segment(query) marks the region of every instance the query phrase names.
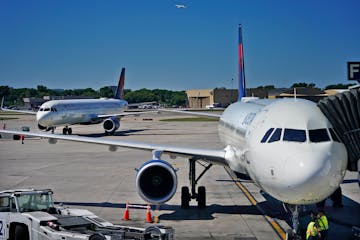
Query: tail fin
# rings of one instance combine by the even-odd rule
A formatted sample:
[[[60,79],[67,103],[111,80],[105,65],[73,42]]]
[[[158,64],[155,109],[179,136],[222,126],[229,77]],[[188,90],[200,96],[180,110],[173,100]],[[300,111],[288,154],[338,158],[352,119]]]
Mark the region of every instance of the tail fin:
[[[242,27],[243,26],[239,25],[239,36],[238,55],[239,74],[238,99],[238,101],[241,101],[241,98],[246,96],[246,83],[245,78],[244,59],[243,47],[242,34]]]
[[[122,69],[119,80],[114,97],[116,99],[123,99],[124,95],[124,89],[125,73],[125,68],[122,68]]]

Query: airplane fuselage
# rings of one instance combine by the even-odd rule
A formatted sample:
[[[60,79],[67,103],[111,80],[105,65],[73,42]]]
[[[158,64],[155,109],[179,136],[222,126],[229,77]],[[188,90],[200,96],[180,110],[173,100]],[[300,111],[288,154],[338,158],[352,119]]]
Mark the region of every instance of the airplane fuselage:
[[[66,126],[76,124],[95,124],[100,122],[104,119],[98,117],[102,115],[118,114],[126,110],[128,104],[125,100],[113,99],[77,99],[75,100],[54,100],[46,102],[42,104],[36,116],[39,125],[46,127]]]
[[[219,136],[226,146],[226,158],[231,169],[237,172],[250,176],[256,184],[280,201],[292,204],[310,204],[318,202],[324,199],[337,189],[345,174],[347,161],[347,153],[345,147],[338,139],[330,123],[315,104],[306,100],[283,99],[262,104],[261,100],[253,102],[238,102],[231,105],[224,111],[219,123]]]

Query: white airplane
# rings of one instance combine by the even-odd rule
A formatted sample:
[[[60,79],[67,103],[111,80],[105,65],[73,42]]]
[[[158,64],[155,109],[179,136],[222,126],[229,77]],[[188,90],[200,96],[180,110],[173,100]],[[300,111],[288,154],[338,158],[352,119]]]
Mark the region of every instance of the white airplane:
[[[175,4],[175,7],[179,9],[185,9],[186,7],[186,5],[182,4]]]
[[[186,112],[188,114],[206,116],[219,119],[219,136],[224,145],[223,149],[206,149],[183,147],[118,140],[113,140],[75,136],[71,136],[3,130],[0,133],[21,134],[49,138],[49,143],[56,143],[57,139],[105,145],[109,146],[109,150],[114,151],[119,147],[124,147],[152,151],[152,158],[137,169],[136,184],[139,195],[147,202],[154,204],[164,203],[173,197],[177,188],[177,177],[176,170],[166,161],[161,159],[162,154],[188,158],[190,164],[189,175],[191,190],[185,185],[181,190],[181,207],[188,207],[191,199],[196,199],[199,207],[206,207],[206,194],[205,187],[199,186],[196,192],[196,182],[195,163],[201,161],[209,164],[199,176],[201,176],[214,164],[228,167],[240,176],[252,179],[254,183],[273,197],[284,203],[295,205],[293,228],[297,229],[297,205],[310,204],[319,202],[331,195],[339,186],[345,175],[347,163],[347,152],[344,144],[340,142],[330,123],[314,102],[301,99],[289,99],[267,100],[243,97],[245,93],[243,63],[242,56],[239,56],[239,70],[239,101],[230,105],[221,115],[204,113]],[[240,34],[239,54],[242,54],[242,38]]]
[[[110,99],[106,98],[94,99],[84,99],[62,100],[54,100],[48,101],[42,104],[37,112],[8,109],[3,107],[4,98],[2,99],[1,110],[5,111],[32,114],[36,115],[36,119],[40,130],[50,131],[54,132],[55,128],[59,126],[65,126],[63,129],[63,134],[72,134],[72,130],[71,125],[80,124],[86,125],[103,123],[103,127],[106,134],[113,134],[120,126],[120,118],[129,115],[137,115],[144,112],[128,113],[124,113],[129,103],[123,99],[123,93],[125,77],[125,68],[123,68],[121,72],[118,85],[114,97]]]

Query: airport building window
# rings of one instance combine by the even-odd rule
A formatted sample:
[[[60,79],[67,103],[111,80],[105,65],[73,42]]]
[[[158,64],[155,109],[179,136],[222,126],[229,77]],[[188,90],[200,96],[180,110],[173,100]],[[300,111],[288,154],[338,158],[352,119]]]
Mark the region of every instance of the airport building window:
[[[341,142],[339,138],[338,137],[338,136],[335,132],[333,128],[329,128],[330,133],[333,140],[333,141],[340,142]]]
[[[273,132],[274,128],[270,128],[265,134],[262,139],[261,142],[261,143],[265,143],[268,139],[272,132]]]
[[[309,138],[311,142],[316,142],[314,143],[321,142],[325,142],[330,141],[330,138],[328,134],[327,129],[323,128],[325,129],[321,129],[309,130]]]
[[[284,135],[283,139],[284,141],[301,142],[305,142],[306,140],[306,132],[305,130],[293,129],[285,129],[284,131]]]
[[[277,128],[272,135],[268,142],[269,143],[276,142],[274,141],[279,141],[281,137],[282,130],[281,128]]]

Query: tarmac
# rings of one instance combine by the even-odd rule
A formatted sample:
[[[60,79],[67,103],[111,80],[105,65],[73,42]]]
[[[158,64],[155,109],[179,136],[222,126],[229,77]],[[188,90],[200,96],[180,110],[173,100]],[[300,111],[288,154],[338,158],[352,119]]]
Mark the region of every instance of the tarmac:
[[[47,139],[33,138],[25,138],[24,144],[13,140],[8,136],[3,135],[0,141],[0,190],[23,188],[51,188],[54,192],[55,201],[71,207],[88,209],[103,218],[117,224],[144,227],[150,224],[145,222],[146,210],[138,208],[130,208],[130,221],[122,220],[126,203],[143,205],[147,204],[138,196],[135,184],[136,168],[152,157],[150,152],[121,148],[111,153],[106,146],[60,141],[56,144],[48,144]],[[272,239],[284,239],[284,232],[291,226],[290,215],[284,211],[281,203],[267,195],[251,182],[242,182],[237,179],[233,179],[223,167],[213,166],[200,180],[198,186],[206,186],[207,204],[206,209],[198,209],[196,200],[191,201],[189,209],[180,209],[181,186],[189,186],[188,173],[188,159],[181,158],[171,159],[165,155],[164,159],[178,169],[178,187],[173,199],[158,207],[152,205],[152,216],[160,219],[158,224],[174,227],[176,239],[234,239],[239,240]],[[217,122],[161,122],[160,118],[173,118],[175,115],[163,114],[159,115],[151,114],[146,116],[134,117],[126,117],[122,119],[120,128],[114,136],[104,136],[101,124],[85,126],[72,126],[74,134],[92,137],[102,137],[172,145],[215,149],[224,147],[217,136]],[[344,207],[339,209],[333,208],[331,200],[327,200],[325,208],[330,222],[329,239],[352,239],[351,226],[360,226],[360,190],[357,180],[357,173],[348,172],[342,187]],[[38,131],[34,116],[16,115],[20,119],[0,121],[0,128],[6,123],[6,129],[19,129],[23,126],[29,126],[32,131]],[[316,206],[302,207],[301,220],[306,223],[307,212]],[[239,184],[245,187],[257,202],[255,205],[240,188]],[[55,131],[60,133],[63,128],[59,128]]]

